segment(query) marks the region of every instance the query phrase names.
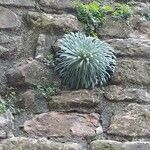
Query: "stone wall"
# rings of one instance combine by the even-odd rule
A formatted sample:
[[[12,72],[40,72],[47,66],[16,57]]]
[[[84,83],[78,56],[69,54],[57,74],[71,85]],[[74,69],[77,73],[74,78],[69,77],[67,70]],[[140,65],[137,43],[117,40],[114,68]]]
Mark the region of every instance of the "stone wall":
[[[72,0],[0,0],[0,94],[3,98],[9,87],[15,87],[18,93],[17,97],[21,107],[25,108],[25,112],[20,115],[15,115],[15,126],[13,132],[16,138],[4,140],[0,146],[0,150],[21,150],[30,150],[34,148],[36,150],[48,150],[52,149],[73,150],[150,150],[150,61],[150,22],[143,18],[142,14],[149,12],[150,8],[149,0],[132,2],[134,7],[134,15],[126,22],[108,17],[103,26],[98,29],[98,34],[114,48],[117,59],[117,69],[110,83],[102,89],[87,90],[69,91],[62,90],[58,95],[52,97],[51,99],[45,100],[38,95],[35,87],[41,84],[47,84],[56,83],[58,86],[58,79],[53,70],[53,63],[49,67],[43,63],[43,59],[48,55],[57,51],[56,41],[66,33],[73,31],[80,31],[82,26],[78,21],[75,14],[74,4]],[[0,124],[0,139],[7,138],[7,130],[3,127],[7,124],[10,124],[9,118],[3,114]],[[27,138],[20,138],[24,136]],[[87,0],[82,1],[89,2]]]

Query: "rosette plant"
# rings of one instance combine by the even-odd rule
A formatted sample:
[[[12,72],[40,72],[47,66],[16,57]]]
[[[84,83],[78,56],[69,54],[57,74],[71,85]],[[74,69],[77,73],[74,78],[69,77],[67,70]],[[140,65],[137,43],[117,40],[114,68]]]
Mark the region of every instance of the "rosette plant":
[[[75,33],[70,32],[72,33],[66,34],[65,34],[63,38],[59,40],[58,41],[58,46],[59,46],[61,50],[57,53],[56,60],[56,70],[59,74],[62,80],[62,84],[72,89],[86,88],[93,88],[98,85],[101,86],[107,82],[110,78],[115,69],[116,63],[116,58],[113,52],[113,48],[108,44],[105,42],[93,37],[88,37],[84,34],[79,32]]]

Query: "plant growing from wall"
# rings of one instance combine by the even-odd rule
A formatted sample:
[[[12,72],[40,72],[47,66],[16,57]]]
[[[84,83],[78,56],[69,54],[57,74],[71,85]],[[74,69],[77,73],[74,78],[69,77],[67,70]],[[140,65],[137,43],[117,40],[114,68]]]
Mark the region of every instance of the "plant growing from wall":
[[[143,15],[147,21],[150,21],[150,13],[147,13],[143,14]]]
[[[8,88],[6,93],[5,96],[4,95],[6,109],[10,109],[10,111],[14,114],[18,114],[22,112],[20,111],[24,111],[23,110],[19,108],[17,104],[18,100],[17,94],[16,90],[17,91],[15,88],[11,87],[9,88]]]
[[[102,5],[101,1],[95,0],[93,2],[86,4],[79,1],[77,2],[75,6],[76,6],[77,16],[78,20],[85,25],[84,27],[84,31],[86,34],[87,35],[95,36],[96,34],[96,29],[103,24],[107,15],[110,15],[114,17],[120,18],[126,20],[132,15],[132,10],[130,6],[126,3],[115,3],[108,5]]]
[[[107,82],[110,78],[115,69],[116,63],[115,58],[116,60],[116,58],[113,53],[113,49],[107,43],[96,38],[91,37],[79,32],[76,33],[72,33],[64,35],[64,37],[58,41],[58,44],[61,49],[57,54],[56,63],[56,70],[59,74],[62,80],[62,84],[72,89],[87,88],[93,88],[97,85],[101,86]]]
[[[51,85],[40,85],[37,87],[42,96],[47,99],[48,98],[49,98],[54,95],[55,95],[55,91],[56,89]]]
[[[78,1],[76,4],[76,7],[78,20],[84,24],[85,24],[84,30],[87,35],[93,35],[97,32],[95,32],[96,28],[104,22],[105,18],[104,14],[100,8],[100,2],[96,1],[94,1],[88,4],[85,4]]]
[[[131,7],[127,4],[119,3],[115,3],[114,5],[114,9],[113,16],[118,17],[122,19],[126,20],[132,15],[132,11]]]
[[[5,102],[2,100],[0,100],[0,114],[5,112],[6,110]]]

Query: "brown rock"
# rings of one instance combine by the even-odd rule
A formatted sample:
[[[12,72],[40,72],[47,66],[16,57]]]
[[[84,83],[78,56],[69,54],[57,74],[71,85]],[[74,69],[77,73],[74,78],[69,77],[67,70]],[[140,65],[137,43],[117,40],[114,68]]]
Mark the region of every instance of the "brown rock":
[[[99,128],[101,128],[101,125],[99,121],[99,115],[95,113],[91,114],[83,114],[75,113],[55,112],[50,112],[48,113],[44,113],[36,116],[30,120],[26,121],[24,125],[24,129],[29,135],[33,136],[52,137],[61,138],[59,137],[68,138],[66,139],[73,137],[71,136],[87,137],[96,135],[100,133]]]
[[[24,85],[38,85],[51,82],[52,80],[53,82],[52,75],[53,77],[53,72],[49,69],[46,68],[45,65],[44,65],[36,60],[34,60],[30,59],[32,60],[27,60],[20,62],[22,63],[15,64],[17,65],[13,68],[8,70],[6,74],[7,80],[9,85],[13,86]]]
[[[93,90],[80,90],[76,91],[64,91],[60,94],[62,95],[55,96],[54,95],[50,101],[49,99],[49,106],[50,110],[55,110],[53,109],[60,110],[69,110],[84,111],[89,110],[87,111],[93,110],[98,107],[98,105],[100,102],[98,94],[98,92]]]
[[[150,93],[149,93],[145,90],[144,89],[130,88],[125,88],[118,86],[113,85],[111,86],[106,87],[104,95],[107,100],[108,98],[108,100],[117,102],[122,101],[127,101],[143,103],[145,102],[150,103]]]
[[[26,20],[29,26],[32,26],[34,28],[40,28],[46,30],[52,34],[57,34],[59,35],[68,32],[66,33],[73,31],[77,31],[78,29],[78,21],[76,17],[72,15],[68,14],[54,15],[56,14],[50,14],[33,12],[28,12],[28,14],[26,16]]]
[[[98,33],[100,36],[108,38],[108,37],[110,38],[111,36],[111,38],[115,37],[124,38],[130,37],[130,33],[132,32],[132,28],[124,21],[120,19],[116,19],[109,17],[107,17],[104,23],[100,28],[99,26]]]
[[[127,39],[115,39],[107,40],[108,43],[114,48],[116,56],[121,57],[119,56],[124,57],[139,57],[150,58],[150,50],[149,52],[150,46],[150,41],[149,39],[145,39],[129,38]]]
[[[108,129],[107,133],[109,134],[123,136],[140,137],[149,137],[150,135],[150,105],[143,105],[133,104],[129,104],[124,110],[117,113],[112,117],[111,121],[110,126]]]
[[[20,107],[23,108],[27,108],[31,106],[31,105],[35,103],[35,91],[33,90],[29,90],[27,91],[20,96],[20,98],[19,102],[18,102]]]
[[[117,69],[116,67],[116,72],[115,72],[113,77],[112,79],[112,83],[115,84],[122,84],[126,85],[130,84],[147,85],[149,85],[150,83],[150,65],[149,61],[141,60],[142,61],[138,60],[126,59],[124,60],[118,60],[117,65],[118,63]]]

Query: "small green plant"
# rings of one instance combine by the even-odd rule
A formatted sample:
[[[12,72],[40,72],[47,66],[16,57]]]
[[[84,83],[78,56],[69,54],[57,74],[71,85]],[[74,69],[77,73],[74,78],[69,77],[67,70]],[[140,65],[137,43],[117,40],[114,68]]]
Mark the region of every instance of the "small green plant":
[[[53,57],[53,55],[51,54],[49,55],[48,55],[43,59],[43,63],[48,66],[50,66],[54,64]]]
[[[4,101],[0,100],[0,114],[5,112],[6,111],[6,107]]]
[[[143,14],[143,15],[147,21],[150,21],[150,13],[147,13]]]
[[[78,20],[84,24],[85,24],[85,25],[84,29],[86,34],[88,35],[92,35],[96,33],[95,31],[97,27],[103,23],[105,19],[105,17],[101,9],[100,8],[100,2],[96,1],[94,1],[88,4],[85,4],[78,1],[76,4],[76,7]]]
[[[51,85],[40,85],[37,87],[39,91],[42,95],[44,98],[48,98],[54,95],[55,95],[55,88]]]
[[[62,84],[72,89],[87,88],[93,88],[97,85],[101,86],[107,82],[110,78],[115,69],[116,62],[115,60],[116,58],[113,53],[113,49],[105,42],[93,37],[87,37],[85,34],[81,33],[69,33],[71,34],[66,34],[63,38],[58,41],[59,46],[62,50],[58,52],[56,62],[56,70],[59,74],[62,79]]]
[[[114,10],[113,15],[114,17],[118,17],[123,19],[126,20],[132,15],[132,11],[131,7],[127,4],[121,3],[115,3],[114,6]]]
[[[5,100],[5,105],[7,109],[11,109],[9,110],[14,114],[18,114],[22,112],[22,108],[21,110],[17,105],[18,100],[17,95],[16,89],[12,87],[11,87],[7,89],[7,93],[6,93],[4,98]]]

